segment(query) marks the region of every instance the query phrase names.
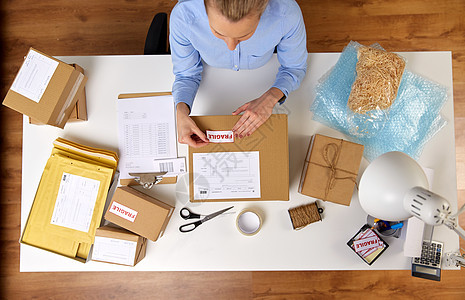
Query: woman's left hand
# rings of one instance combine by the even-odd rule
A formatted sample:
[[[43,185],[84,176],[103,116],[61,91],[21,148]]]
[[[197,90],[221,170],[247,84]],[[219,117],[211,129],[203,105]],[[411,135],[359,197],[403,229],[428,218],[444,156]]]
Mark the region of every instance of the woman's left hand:
[[[235,110],[232,114],[237,115],[244,112],[242,116],[234,126],[232,129],[236,137],[240,138],[244,137],[249,136],[264,123],[270,116],[275,105],[282,97],[284,95],[282,91],[274,87],[272,87],[260,97],[256,99],[246,103]]]

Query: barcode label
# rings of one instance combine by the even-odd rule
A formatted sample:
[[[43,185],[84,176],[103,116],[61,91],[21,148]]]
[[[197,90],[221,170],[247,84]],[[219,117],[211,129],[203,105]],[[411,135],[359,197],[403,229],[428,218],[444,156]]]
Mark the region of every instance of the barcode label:
[[[183,157],[179,158],[172,158],[168,159],[158,160],[155,159],[153,163],[153,169],[150,171],[159,172],[166,172],[165,176],[176,176],[180,174],[185,173],[186,168],[185,165],[185,159],[186,158]]]
[[[159,166],[160,172],[174,172],[173,162],[163,162],[159,163]]]

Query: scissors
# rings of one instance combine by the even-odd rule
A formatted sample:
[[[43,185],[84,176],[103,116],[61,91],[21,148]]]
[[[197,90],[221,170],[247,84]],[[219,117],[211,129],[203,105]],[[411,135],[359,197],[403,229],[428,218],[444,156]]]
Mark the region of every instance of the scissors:
[[[203,223],[210,220],[215,217],[221,214],[234,207],[235,206],[231,206],[231,207],[226,208],[208,215],[206,216],[202,219],[201,220],[186,224],[179,227],[179,230],[184,233],[186,232],[190,232]],[[200,215],[192,212],[187,208],[182,208],[180,212],[180,214],[182,218],[187,220],[188,219],[200,218],[202,216]]]

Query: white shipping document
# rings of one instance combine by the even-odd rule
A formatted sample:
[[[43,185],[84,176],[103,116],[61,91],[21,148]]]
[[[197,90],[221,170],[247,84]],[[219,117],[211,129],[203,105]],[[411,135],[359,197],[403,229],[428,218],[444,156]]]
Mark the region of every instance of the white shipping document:
[[[177,158],[177,149],[174,104],[172,95],[162,96],[147,97],[124,99],[118,99],[118,141],[120,153],[120,160],[119,165],[120,175],[120,179],[125,179],[132,178],[129,173],[155,172],[153,160],[156,159]]]
[[[96,236],[94,242],[92,256],[92,260],[95,260],[113,263],[133,266],[135,259],[137,245],[137,242],[124,240],[105,237]]]
[[[204,153],[193,153],[194,192],[194,200],[221,199],[261,198],[260,181],[259,151],[253,151],[251,152],[226,152]]]
[[[39,102],[59,64],[58,62],[48,57],[33,50],[30,50],[11,87],[12,90],[32,100],[37,103]]]
[[[98,194],[100,183],[100,181],[63,172],[61,181],[54,209],[51,220],[51,224],[85,232],[88,232],[92,219],[94,209]]]

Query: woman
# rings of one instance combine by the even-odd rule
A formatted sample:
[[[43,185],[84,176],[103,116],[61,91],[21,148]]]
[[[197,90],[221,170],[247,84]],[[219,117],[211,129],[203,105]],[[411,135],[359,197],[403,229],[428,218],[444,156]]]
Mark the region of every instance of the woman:
[[[268,62],[276,48],[280,66],[274,85],[258,98],[244,104],[231,114],[236,115],[244,113],[232,129],[236,137],[242,138],[251,134],[268,119],[275,104],[284,102],[289,93],[298,88],[306,72],[307,64],[306,35],[304,22],[299,6],[294,0],[187,0],[178,2],[172,11],[170,18],[170,43],[175,79],[173,86],[173,92],[176,108],[177,125],[179,142],[194,147],[201,147],[208,144],[208,139],[189,116],[190,110],[201,80],[201,73],[203,69],[203,63],[219,68],[225,68],[234,70],[259,68]]]

